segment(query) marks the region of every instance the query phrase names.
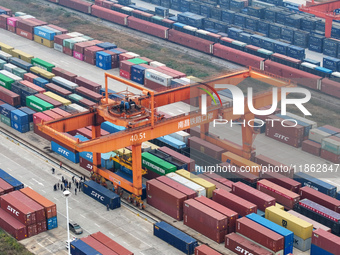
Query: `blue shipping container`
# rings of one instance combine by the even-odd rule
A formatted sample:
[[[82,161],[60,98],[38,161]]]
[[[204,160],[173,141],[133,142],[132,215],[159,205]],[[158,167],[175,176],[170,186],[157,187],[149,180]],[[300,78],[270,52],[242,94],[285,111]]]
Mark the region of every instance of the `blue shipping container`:
[[[307,186],[314,189],[319,191],[332,197],[335,197],[336,195],[337,187],[334,186],[326,182],[322,181],[307,174],[302,172],[300,172],[294,174],[294,179],[302,184],[302,187]]]
[[[84,183],[82,188],[84,193],[89,196],[106,206],[109,205],[109,209],[113,209],[121,207],[120,196],[111,191],[97,183],[91,180],[89,180]]]
[[[198,241],[193,238],[165,222],[158,222],[154,224],[154,235],[173,246],[186,254],[193,254],[194,252],[195,247],[198,246]]]
[[[117,174],[119,176],[132,183],[133,181],[132,176],[132,172],[130,176],[128,173],[120,171],[118,171],[114,173]],[[142,184],[142,193],[141,198],[142,200],[146,199],[147,194],[146,189],[146,185],[144,184]],[[126,191],[129,193],[131,192]],[[128,168],[127,170],[129,170]]]
[[[284,237],[284,254],[294,253],[293,252],[294,237],[294,233],[291,231],[277,224],[272,222],[267,219],[260,216],[254,213],[253,213],[246,215],[247,218],[267,228]]]
[[[125,127],[116,125],[107,121],[106,121],[101,124],[101,129],[102,129],[110,133],[113,133],[122,131],[126,129]]]
[[[167,135],[157,138],[159,140],[177,149],[181,149],[186,147],[186,144],[183,142],[168,135]]]
[[[285,55],[287,55],[287,50],[290,45],[286,43],[277,41],[274,44],[274,50],[272,50],[276,53],[279,53]]]
[[[30,69],[33,65],[27,62],[15,57],[12,57],[9,62],[27,71],[31,70]]]
[[[16,108],[8,104],[4,104],[0,105],[0,114],[8,118],[11,118],[11,112],[15,110],[16,110]]]
[[[71,161],[74,163],[79,163],[79,155],[78,151],[77,153],[72,152],[58,144],[53,141],[51,141],[51,147],[52,151],[56,152],[57,153],[62,156]]]
[[[70,243],[70,251],[72,255],[104,255],[106,254],[102,254],[97,251],[89,245],[84,242],[80,239],[76,239]]]
[[[101,43],[95,45],[106,50],[117,48],[117,45],[112,43],[106,42]]]
[[[333,255],[333,254],[313,244],[311,244],[310,255]]]
[[[38,26],[36,27],[34,27],[34,34],[43,38],[47,40],[53,41],[54,40],[54,36],[57,34],[51,30],[49,30],[49,29]]]
[[[47,230],[50,230],[58,227],[58,225],[57,216],[50,218],[46,220],[47,222]]]
[[[332,130],[322,127],[318,127],[317,129],[327,133],[333,135],[337,134],[338,132]]]
[[[335,71],[340,71],[340,59],[335,58],[331,57],[324,57],[323,60],[323,67],[331,70],[337,72]]]
[[[37,112],[27,107],[22,107],[18,109],[20,110],[28,115],[28,123],[33,122],[33,114]]]
[[[20,132],[21,133],[25,133],[29,131],[30,131],[30,127],[28,123],[24,124],[19,124],[13,121],[11,121],[11,127],[16,130]]]
[[[48,80],[47,80],[43,78],[39,77],[34,79],[33,78],[33,83],[38,86],[40,87],[44,87],[48,82],[49,84]]]
[[[103,168],[110,169],[114,168],[114,162],[116,162],[112,160],[109,158],[116,156],[116,153],[112,152],[107,152],[109,153],[102,153],[101,156],[101,165]]]
[[[27,114],[24,112],[18,109],[11,111],[11,121],[21,125],[26,124],[30,123],[29,122],[29,119]]]
[[[14,190],[18,190],[24,188],[24,184],[6,172],[4,170],[0,169],[0,178],[7,182],[8,183],[13,186]]]

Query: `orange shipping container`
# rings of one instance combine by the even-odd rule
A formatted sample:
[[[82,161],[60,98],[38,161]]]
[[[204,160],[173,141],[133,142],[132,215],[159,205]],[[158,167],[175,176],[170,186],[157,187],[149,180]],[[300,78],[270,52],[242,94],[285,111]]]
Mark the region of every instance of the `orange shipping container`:
[[[20,190],[20,191],[44,207],[47,219],[57,216],[56,204],[52,202],[35,191],[28,187],[21,189]]]
[[[241,171],[248,172],[249,172],[257,176],[259,176],[259,174],[261,170],[261,166],[253,162],[235,154],[230,152],[224,152],[226,153],[222,153],[222,162],[226,162],[232,165],[239,166]]]

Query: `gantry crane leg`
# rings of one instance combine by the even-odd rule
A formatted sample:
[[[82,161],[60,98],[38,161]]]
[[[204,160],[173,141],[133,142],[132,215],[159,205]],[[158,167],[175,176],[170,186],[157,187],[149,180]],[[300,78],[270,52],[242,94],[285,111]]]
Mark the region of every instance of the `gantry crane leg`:
[[[247,159],[250,159],[253,148],[252,146],[253,142],[253,135],[254,133],[252,125],[253,125],[255,123],[250,123],[251,125],[250,125],[248,125],[248,121],[254,119],[254,114],[249,112],[244,115],[243,114],[243,119],[246,124],[244,125],[242,125],[242,142],[243,154],[242,156]]]

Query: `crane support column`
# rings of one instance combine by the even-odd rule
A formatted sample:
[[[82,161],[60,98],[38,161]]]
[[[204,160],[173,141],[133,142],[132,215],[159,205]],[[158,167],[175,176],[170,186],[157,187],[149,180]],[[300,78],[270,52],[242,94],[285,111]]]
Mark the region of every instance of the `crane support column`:
[[[245,123],[245,125],[242,125],[242,129],[243,153],[243,157],[250,160],[251,156],[253,140],[253,126],[252,128],[249,124],[248,126],[248,121],[254,119],[254,114],[249,112],[245,113],[245,114],[243,119]],[[252,125],[254,124],[252,123],[251,123]]]
[[[96,174],[97,172],[97,167],[100,167],[101,163],[101,153],[97,153],[93,152],[93,169]],[[101,126],[99,125],[95,126],[92,126],[92,139],[93,139],[97,138],[101,136]]]
[[[132,145],[132,162],[133,180],[133,184],[134,194],[140,196],[142,195],[142,169],[141,144],[136,144],[138,145]]]

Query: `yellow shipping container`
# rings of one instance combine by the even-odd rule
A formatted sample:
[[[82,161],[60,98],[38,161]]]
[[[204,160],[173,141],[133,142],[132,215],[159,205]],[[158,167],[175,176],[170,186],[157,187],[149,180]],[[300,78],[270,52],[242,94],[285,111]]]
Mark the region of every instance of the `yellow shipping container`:
[[[39,67],[35,66],[34,66],[30,68],[30,72],[31,72],[40,76],[44,78],[49,80],[53,78],[56,75],[43,69]]]
[[[34,36],[34,41],[47,47],[52,48],[54,47],[54,41],[47,40],[39,36],[35,35]]]
[[[27,63],[31,63],[31,59],[35,57],[34,56],[26,53],[20,50],[16,49],[17,50],[12,50],[11,56],[12,55],[14,57],[16,57],[23,60],[24,61],[29,62]]]
[[[132,151],[126,148],[120,148],[122,149],[114,150],[115,153],[119,155],[123,155],[127,157],[131,157],[132,155]]]
[[[206,194],[208,198],[212,198],[213,194],[213,192],[216,188],[216,186],[208,181],[205,180],[201,178],[197,177],[197,175],[192,174],[186,170],[182,169],[177,171],[176,172],[176,173],[187,179],[188,179],[205,188],[206,190]]]
[[[194,76],[187,76],[186,78],[190,79],[190,81],[192,84],[198,82],[203,82],[203,80],[198,78]]]
[[[222,158],[221,156],[222,162],[228,162],[232,165],[235,165],[241,168],[246,172],[249,172],[257,176],[259,176],[260,170],[261,172],[261,167],[260,165],[253,162],[235,154],[230,152],[224,152],[226,153],[222,153]]]
[[[0,50],[1,50],[7,53],[12,55],[12,51],[14,50],[14,47],[8,45],[0,42]]]
[[[43,95],[49,96],[49,97],[58,101],[64,105],[66,106],[71,104],[72,103],[71,101],[60,96],[52,92],[46,92],[42,94],[45,94]]]
[[[270,206],[272,207],[267,207],[265,211],[265,218],[271,221],[292,231],[297,236],[305,240],[311,237],[312,235],[313,229],[313,225],[305,221],[282,210],[275,206]]]
[[[276,203],[275,206],[280,209],[283,210],[284,210],[284,206],[278,203]]]
[[[160,147],[150,142],[147,141],[142,143],[151,147],[151,150],[157,149],[161,148]]]

